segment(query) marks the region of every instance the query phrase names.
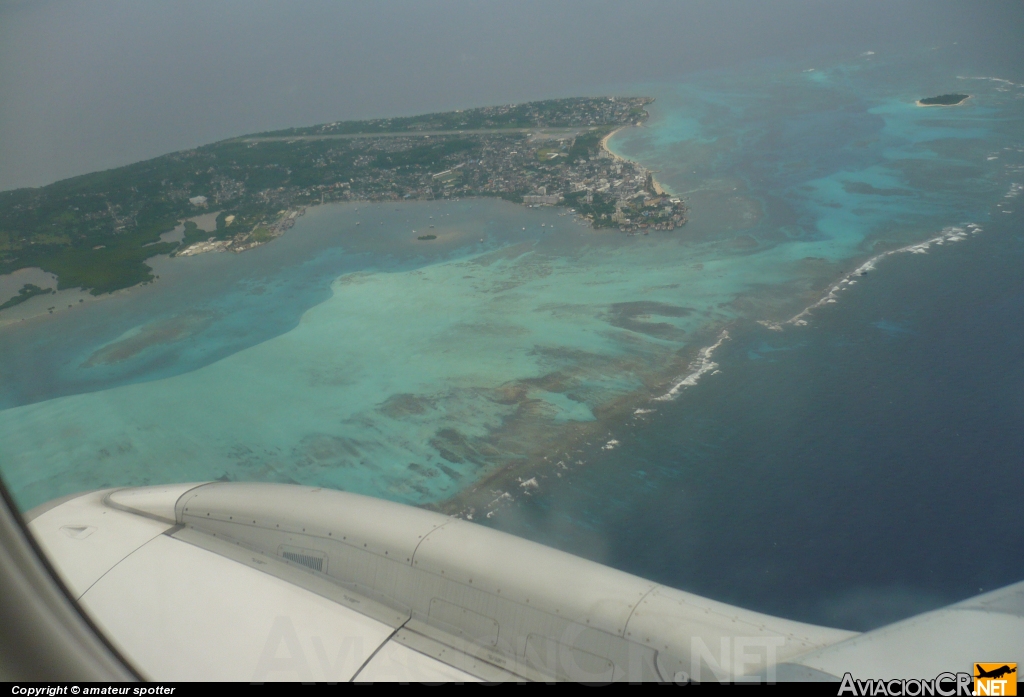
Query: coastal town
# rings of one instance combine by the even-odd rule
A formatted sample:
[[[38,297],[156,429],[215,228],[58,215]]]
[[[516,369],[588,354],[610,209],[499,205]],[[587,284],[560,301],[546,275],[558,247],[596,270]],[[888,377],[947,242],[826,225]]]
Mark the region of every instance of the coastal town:
[[[267,202],[277,202],[284,206],[276,219],[259,221],[268,230],[278,235],[290,225],[294,202],[429,200],[486,196],[499,197],[529,206],[563,206],[595,228],[617,228],[630,236],[656,230],[671,231],[687,222],[687,208],[680,198],[666,194],[649,170],[610,152],[607,141],[619,129],[646,121],[649,98],[572,100],[476,109],[460,118],[460,111],[406,124],[393,120],[365,121],[363,130],[371,133],[347,133],[340,123],[242,139],[249,148],[279,144],[333,143],[315,164],[326,170],[337,166],[339,158],[349,158],[362,169],[357,176],[305,189],[260,192]],[[240,232],[227,248],[237,250],[251,246],[252,236]],[[227,196],[214,202],[218,205],[230,202],[238,190],[236,181]]]
[[[246,251],[284,234],[310,206],[349,201],[445,200],[472,197],[498,197],[523,206],[562,206],[586,224],[635,236],[675,230],[688,221],[684,200],[663,190],[652,172],[611,152],[607,140],[620,129],[644,124],[651,99],[606,97],[551,100],[394,119],[333,123],[235,138],[103,172],[73,178],[40,188],[0,192],[0,274],[26,267],[38,267],[58,275],[62,287],[80,287],[99,294],[153,280],[145,261],[156,254],[189,255],[217,251]],[[189,221],[205,214],[212,222],[202,228]],[[184,225],[183,233],[171,240],[167,235]]]

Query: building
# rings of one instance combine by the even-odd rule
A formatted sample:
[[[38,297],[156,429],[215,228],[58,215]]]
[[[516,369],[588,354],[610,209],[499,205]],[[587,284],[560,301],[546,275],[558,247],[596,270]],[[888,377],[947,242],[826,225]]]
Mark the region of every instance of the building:
[[[432,181],[444,184],[452,183],[461,179],[462,175],[460,171],[453,169],[449,169],[432,175]]]
[[[529,205],[555,205],[561,200],[561,196],[556,194],[550,195],[523,195],[523,203]]]

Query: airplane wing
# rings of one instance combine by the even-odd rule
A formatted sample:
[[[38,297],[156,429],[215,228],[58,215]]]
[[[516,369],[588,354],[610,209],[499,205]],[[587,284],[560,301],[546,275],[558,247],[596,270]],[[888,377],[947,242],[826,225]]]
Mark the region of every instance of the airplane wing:
[[[780,680],[788,676],[816,679],[838,680],[846,671],[855,676],[907,679],[933,677],[944,671],[973,672],[973,663],[992,660],[1024,663],[1024,581],[940,609],[918,615],[814,651],[779,667]]]
[[[859,677],[932,677],[943,670],[969,670],[974,661],[1024,659],[1024,583],[864,634],[805,624],[749,611],[677,590],[473,523],[413,507],[332,490],[285,485],[217,482],[96,491],[55,501],[28,512],[29,527],[78,602],[141,673],[154,680],[319,681],[698,681],[830,679],[852,670]]]

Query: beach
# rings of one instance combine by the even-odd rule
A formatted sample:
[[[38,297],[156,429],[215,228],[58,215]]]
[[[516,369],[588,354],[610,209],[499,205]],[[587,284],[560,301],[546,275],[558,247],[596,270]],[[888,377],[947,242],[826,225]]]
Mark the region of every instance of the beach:
[[[950,107],[963,106],[971,99],[971,95],[967,95],[965,98],[954,104],[926,104],[921,101],[923,100],[918,100],[915,102],[916,106],[921,107]]]
[[[609,142],[611,138],[621,131],[628,128],[633,128],[633,126],[624,126],[614,130],[600,140],[600,146],[602,150],[616,160],[623,161],[629,161],[613,151],[609,146]],[[652,186],[656,195],[674,195],[672,191],[665,189],[652,173]]]
[[[661,582],[775,614],[860,627],[961,593],[919,560],[961,558],[967,536],[951,529],[924,551],[891,538],[891,529],[932,530],[943,524],[931,509],[904,507],[907,484],[933,498],[961,488],[975,451],[998,479],[1020,462],[1011,424],[1018,349],[1002,316],[1020,284],[1019,197],[1024,160],[1017,91],[985,80],[974,96],[983,108],[931,112],[907,108],[922,83],[943,84],[930,53],[915,67],[745,70],[647,87],[658,100],[657,119],[600,143],[608,156],[637,163],[686,196],[695,214],[685,227],[636,235],[591,232],[561,208],[521,206],[492,198],[312,205],[289,233],[246,253],[151,258],[159,282],[82,302],[41,295],[10,309],[38,315],[0,328],[0,465],[12,494],[24,509],[78,490],[187,481],[268,481],[327,487],[432,508],[549,544]],[[884,547],[895,564],[893,588],[858,561]],[[964,575],[976,590],[1004,576],[986,569]],[[958,510],[972,532],[983,532],[979,507]],[[876,486],[886,476],[900,479],[897,487]],[[863,612],[867,597],[885,612]]]

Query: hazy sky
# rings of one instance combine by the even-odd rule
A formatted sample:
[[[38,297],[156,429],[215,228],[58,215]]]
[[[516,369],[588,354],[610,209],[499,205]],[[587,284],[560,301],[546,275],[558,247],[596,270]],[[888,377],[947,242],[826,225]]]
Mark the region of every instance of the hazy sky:
[[[248,132],[343,119],[407,114],[593,92],[608,84],[684,75],[687,71],[818,48],[884,49],[910,44],[959,42],[986,48],[989,67],[1024,74],[1024,3],[868,0],[605,2],[596,0],[391,2],[387,0],[272,2],[252,0],[0,0],[0,189],[33,186]]]

